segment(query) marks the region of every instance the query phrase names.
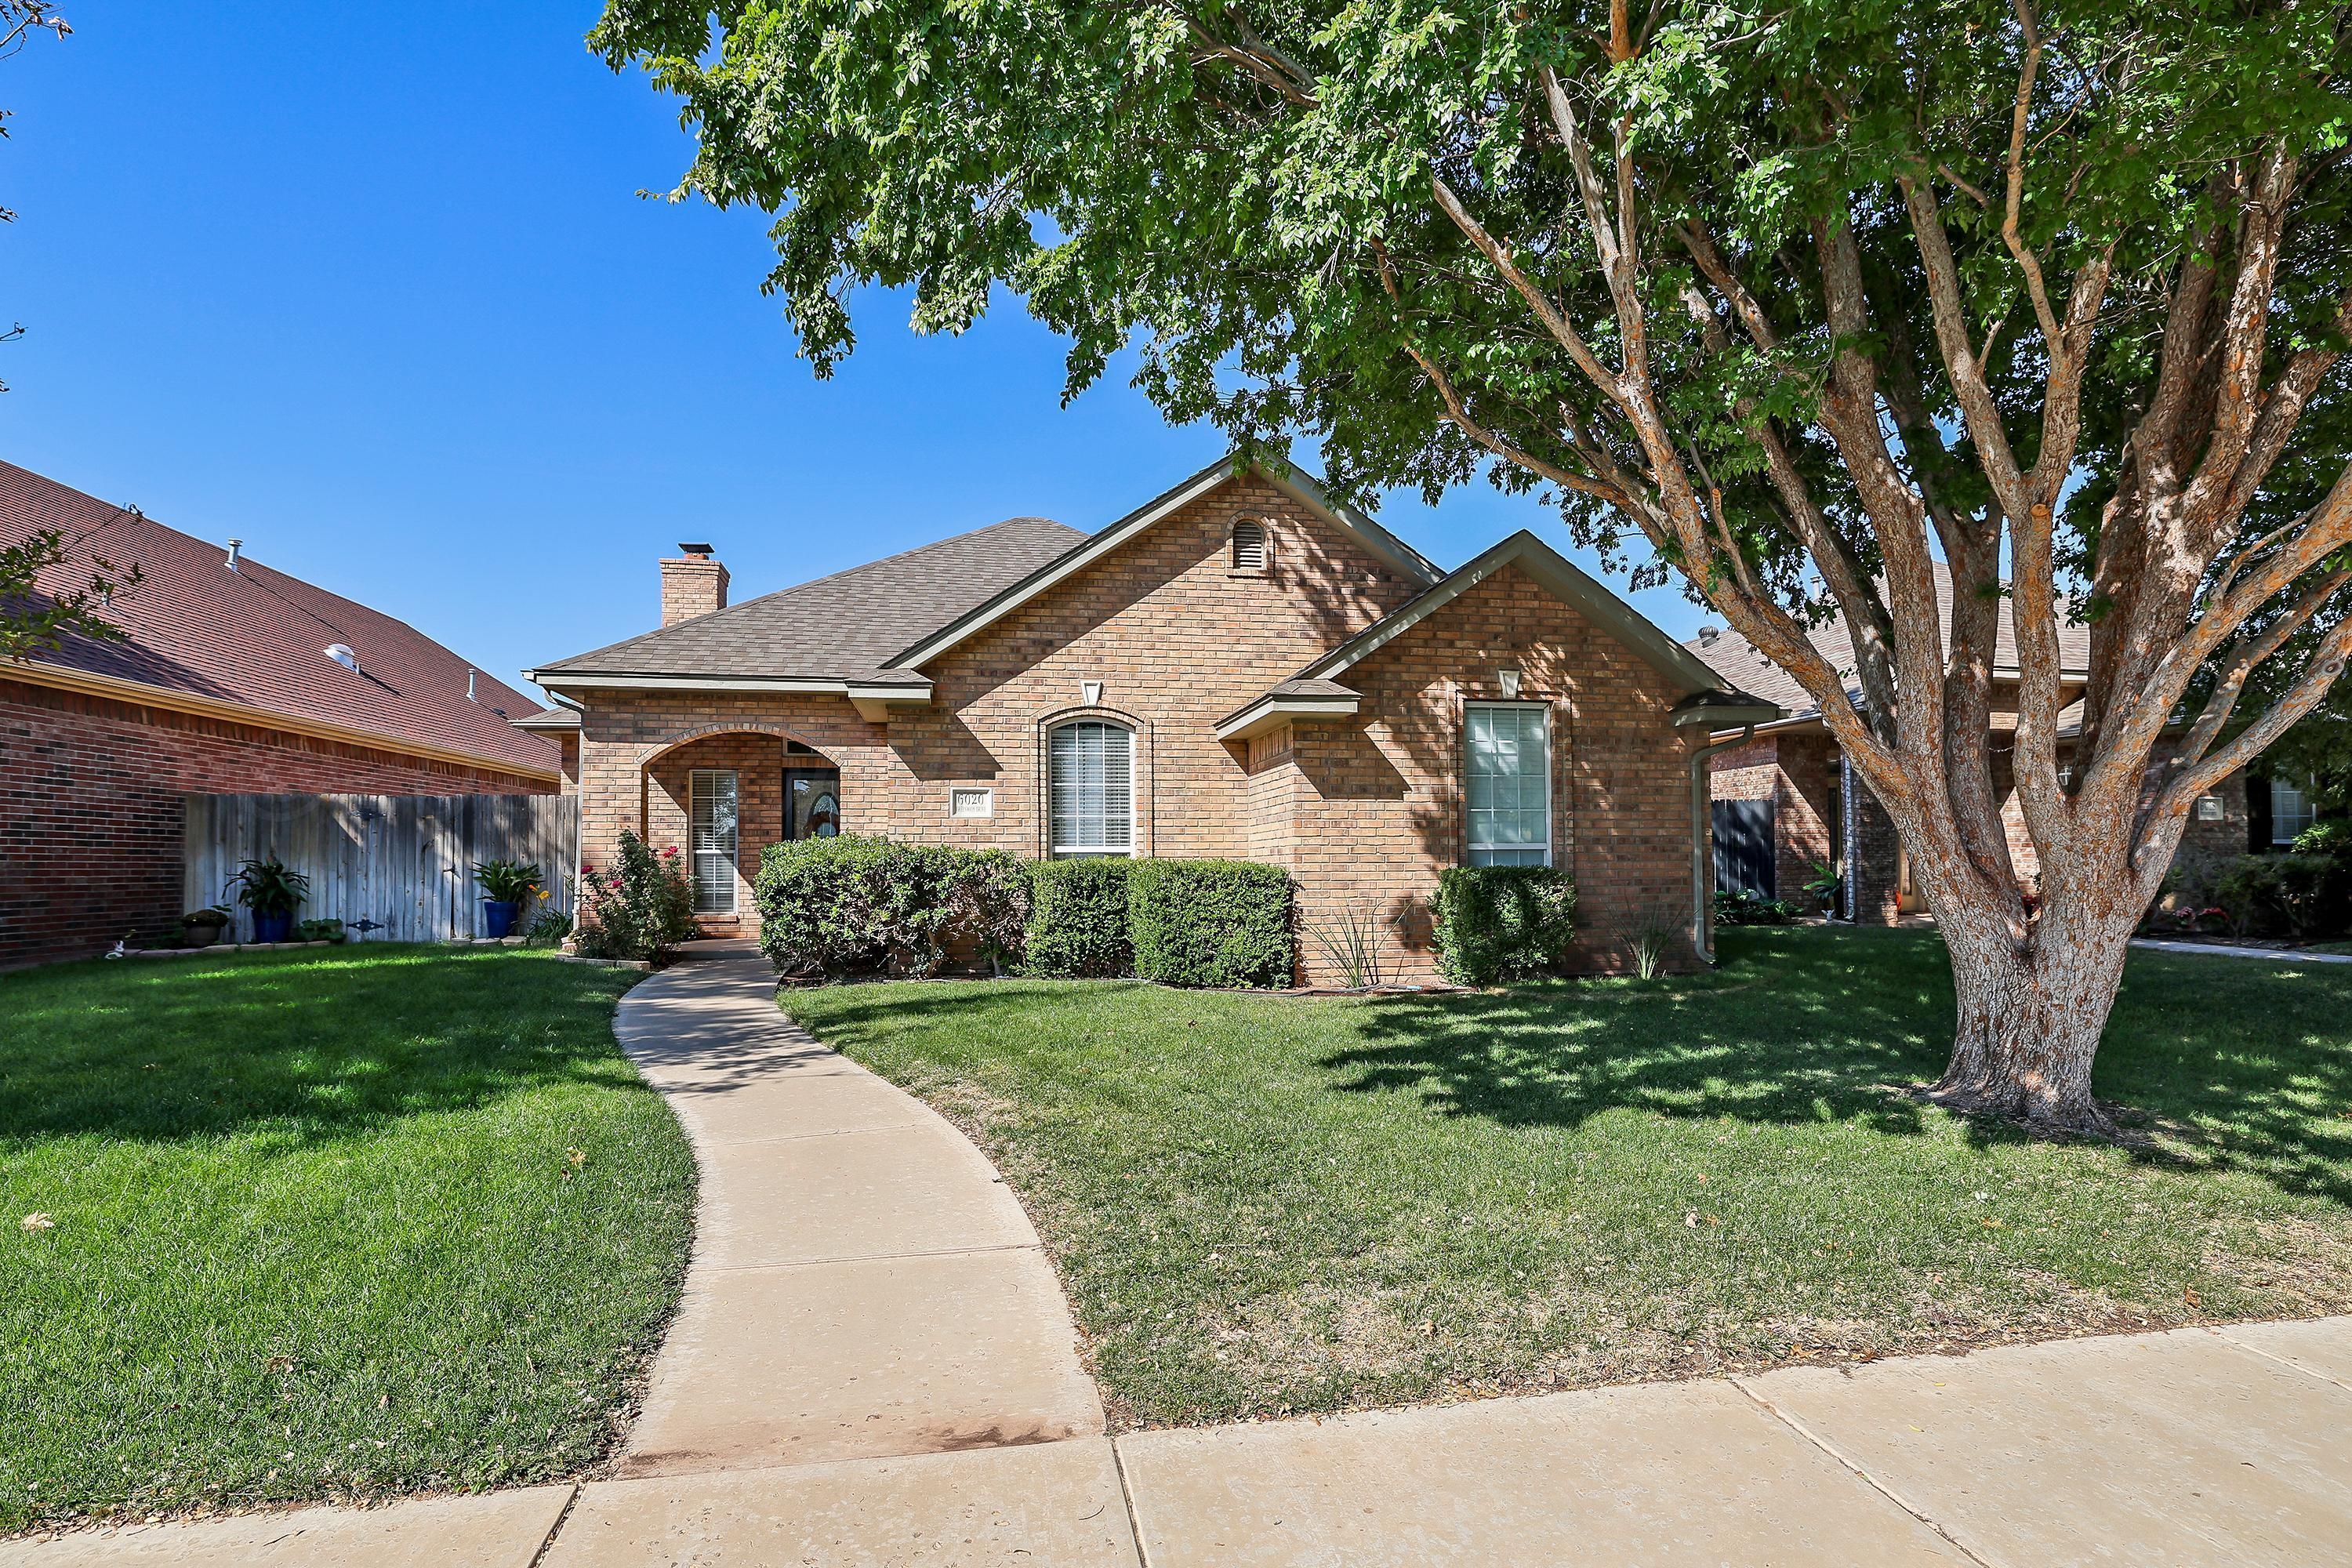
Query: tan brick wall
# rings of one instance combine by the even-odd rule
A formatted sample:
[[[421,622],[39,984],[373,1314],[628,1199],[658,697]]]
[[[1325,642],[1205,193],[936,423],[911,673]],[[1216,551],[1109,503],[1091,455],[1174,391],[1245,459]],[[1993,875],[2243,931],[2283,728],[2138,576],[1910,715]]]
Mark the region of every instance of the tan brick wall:
[[[1344,679],[1366,696],[1359,719],[1297,723],[1293,752],[1306,794],[1297,809],[1295,864],[1304,923],[1330,922],[1343,907],[1372,901],[1398,935],[1390,953],[1410,980],[1434,975],[1426,910],[1441,867],[1461,863],[1466,836],[1460,781],[1465,703],[1503,700],[1496,671],[1510,667],[1522,672],[1519,698],[1549,707],[1553,759],[1554,863],[1570,868],[1578,885],[1580,912],[1576,966],[1598,972],[1627,967],[1626,936],[1648,920],[1673,929],[1676,952],[1688,960],[1690,819],[1687,762],[1698,739],[1670,725],[1675,693],[1648,664],[1512,567],[1503,570],[1350,670]],[[1303,965],[1311,980],[1333,978],[1310,941]]]
[[[666,626],[727,607],[730,574],[723,563],[706,555],[663,559],[659,563],[661,582],[661,625]]]
[[[652,844],[687,848],[684,772],[694,766],[737,766],[745,801],[738,864],[748,881],[763,847],[781,832],[781,807],[755,819],[750,779],[818,760],[783,756],[787,738],[807,744],[841,769],[844,830],[1044,854],[1045,736],[1055,723],[1087,715],[1112,718],[1136,729],[1137,852],[1176,857],[1228,856],[1282,860],[1277,803],[1293,784],[1254,780],[1244,756],[1213,738],[1214,723],[1412,595],[1416,584],[1272,486],[1252,476],[1219,489],[936,661],[927,670],[936,683],[933,707],[895,713],[887,728],[863,721],[842,697],[794,694],[621,691],[586,693],[580,770],[587,861],[608,860],[623,826],[642,831]],[[1248,515],[1267,524],[1271,553],[1265,573],[1234,574],[1226,550],[1233,521]],[[957,785],[990,788],[994,810],[986,819],[950,819],[948,793]],[[757,930],[747,887],[740,891],[741,930]],[[1100,703],[1085,704],[1084,681],[1103,682]],[[687,739],[676,757],[656,755]]]

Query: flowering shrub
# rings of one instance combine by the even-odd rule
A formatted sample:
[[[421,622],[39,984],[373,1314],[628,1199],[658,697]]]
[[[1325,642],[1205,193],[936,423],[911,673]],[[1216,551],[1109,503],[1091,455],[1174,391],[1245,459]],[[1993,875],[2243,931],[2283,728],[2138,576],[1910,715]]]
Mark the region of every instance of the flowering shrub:
[[[623,831],[613,865],[604,869],[583,867],[578,882],[578,949],[583,955],[666,963],[678,945],[695,935],[691,894],[675,847],[652,851],[634,832]]]

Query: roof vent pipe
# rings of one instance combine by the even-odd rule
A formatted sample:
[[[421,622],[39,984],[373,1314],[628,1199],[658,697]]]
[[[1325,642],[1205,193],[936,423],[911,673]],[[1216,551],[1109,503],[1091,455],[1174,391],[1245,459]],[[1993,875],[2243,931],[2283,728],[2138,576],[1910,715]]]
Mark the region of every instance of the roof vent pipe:
[[[353,672],[358,672],[360,668],[359,659],[354,650],[348,645],[338,643],[328,647],[323,650],[328,657]]]
[[[236,572],[240,570],[242,539],[232,537],[227,542],[228,550],[225,564],[229,571]]]
[[[467,669],[467,700],[471,701],[477,700],[476,682],[478,671],[470,665]]]

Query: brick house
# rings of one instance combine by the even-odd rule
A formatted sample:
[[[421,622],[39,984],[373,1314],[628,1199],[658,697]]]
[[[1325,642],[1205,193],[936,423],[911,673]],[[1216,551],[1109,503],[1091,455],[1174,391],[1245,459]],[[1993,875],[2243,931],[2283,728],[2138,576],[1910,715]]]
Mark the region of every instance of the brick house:
[[[1810,693],[1735,631],[1705,627],[1684,646],[1729,681],[1784,709],[1784,717],[1757,726],[1753,739],[1717,753],[1709,762],[1720,886],[1742,888],[1801,903],[1815,866],[1827,864],[1843,877],[1838,916],[1871,923],[1890,923],[1925,910],[1889,816],[1847,762]],[[2240,773],[2199,801],[2176,857],[2176,865],[2200,876],[2242,853],[2282,846],[2313,820],[2309,798],[2287,780],[2273,781]],[[2013,863],[2030,888],[2039,868],[2011,773],[2018,661],[2007,600],[1997,623],[1993,679],[1993,778]],[[2088,626],[2063,619],[2059,629],[2062,691],[2069,706],[2061,714],[2061,771],[2070,764],[2068,735],[2080,718],[2079,696],[2088,674]],[[1852,642],[1844,617],[1833,615],[1808,635],[1833,668],[1848,672],[1848,698],[1860,707],[1863,694],[1851,674]],[[1948,619],[1952,578],[1939,563],[1936,569]]]
[[[608,858],[625,827],[689,855],[699,916],[713,931],[757,931],[751,882],[766,844],[835,830],[1008,849],[1024,856],[1239,857],[1288,868],[1307,930],[1351,907],[1393,922],[1389,963],[1409,976],[1432,973],[1425,911],[1439,867],[1464,862],[1550,862],[1574,872],[1584,910],[1577,961],[1597,970],[1622,964],[1626,934],[1649,923],[1692,933],[1695,868],[1706,853],[1699,757],[1710,725],[1773,716],[1531,534],[1517,534],[1448,574],[1304,477],[1219,462],[1090,536],[1041,519],[1019,518],[730,606],[728,572],[701,543],[663,562],[660,629],[529,672],[575,712],[584,858]]]
[[[70,637],[59,650],[0,667],[0,967],[99,952],[129,931],[166,930],[182,911],[183,793],[273,792],[411,794],[551,794],[563,784],[559,744],[509,722],[538,706],[400,621],[269,568],[229,547],[213,545],[0,461],[0,542],[20,542],[48,528],[121,568],[137,563],[144,580],[118,595],[105,614],[128,635],[121,642]],[[61,593],[79,585],[70,567],[38,586]]]

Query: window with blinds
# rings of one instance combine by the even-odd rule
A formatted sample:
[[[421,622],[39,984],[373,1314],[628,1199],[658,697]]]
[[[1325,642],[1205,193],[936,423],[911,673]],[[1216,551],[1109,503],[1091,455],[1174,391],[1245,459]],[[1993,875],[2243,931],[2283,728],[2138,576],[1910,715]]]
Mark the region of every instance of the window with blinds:
[[[693,905],[696,913],[732,913],[736,910],[736,867],[738,845],[738,779],[733,770],[693,770],[690,775],[690,816]]]
[[[1234,523],[1231,535],[1230,554],[1232,569],[1238,572],[1264,572],[1267,563],[1267,537],[1265,525],[1255,520],[1244,519]]]
[[[1549,865],[1551,860],[1549,779],[1550,773],[1547,711],[1540,704],[1473,704],[1466,708],[1465,779],[1467,807],[1467,861],[1474,866]]]
[[[1056,857],[1130,855],[1134,841],[1133,735],[1128,729],[1108,721],[1087,720],[1057,726],[1049,736],[1050,851]]]

